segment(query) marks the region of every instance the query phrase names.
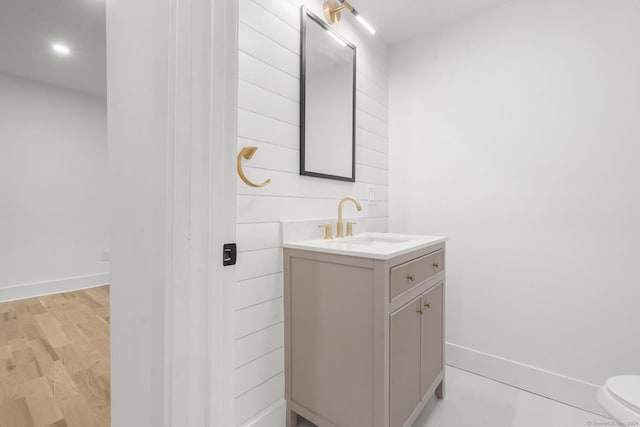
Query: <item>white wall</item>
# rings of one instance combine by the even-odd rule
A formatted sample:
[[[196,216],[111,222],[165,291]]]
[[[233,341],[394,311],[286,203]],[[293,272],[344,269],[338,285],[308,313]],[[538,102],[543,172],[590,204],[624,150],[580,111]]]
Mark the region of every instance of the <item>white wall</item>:
[[[95,285],[108,282],[108,263],[101,261],[103,251],[107,251],[107,155],[106,102],[104,98],[92,96],[0,73],[0,300],[13,299]]]
[[[447,338],[450,362],[591,410],[599,410],[591,395],[609,375],[639,373],[640,333],[638,303],[640,299],[639,220],[640,144],[640,3],[634,0],[524,0],[511,2],[500,8],[393,47],[390,56],[390,227],[391,231],[448,235]]]
[[[346,195],[354,195],[362,200],[367,199],[367,186],[376,186],[377,205],[373,206],[363,205],[364,221],[369,229],[386,231],[388,211],[387,170],[388,135],[387,124],[387,50],[379,41],[357,27],[351,16],[344,14],[342,23],[334,29],[357,46],[357,149],[356,184],[299,176],[299,39],[300,3],[283,0],[240,0],[238,148],[252,144],[259,147],[253,159],[245,162],[245,174],[258,183],[270,177],[273,183],[265,188],[253,189],[237,180],[237,235],[239,252],[235,290],[236,368],[236,424],[280,427],[284,425],[283,394],[283,348],[282,255],[279,220],[323,218],[336,218],[338,201]],[[317,15],[321,16],[321,1],[305,2]],[[344,215],[352,216],[356,212],[347,207]]]

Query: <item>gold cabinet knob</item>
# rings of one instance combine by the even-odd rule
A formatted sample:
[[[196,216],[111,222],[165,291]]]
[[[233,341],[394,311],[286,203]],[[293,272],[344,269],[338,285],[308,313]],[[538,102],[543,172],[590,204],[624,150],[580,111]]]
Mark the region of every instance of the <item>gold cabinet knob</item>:
[[[421,316],[423,313],[423,311],[421,307],[419,307],[417,311],[417,314],[418,312]]]
[[[322,239],[328,240],[333,239],[332,232],[332,225],[330,224],[325,224],[318,226],[320,228],[324,228],[325,232],[324,238]]]
[[[439,264],[438,262],[434,262],[433,265],[434,268],[437,269],[439,268]]]
[[[414,280],[414,276],[412,275],[407,275],[407,279],[409,282],[413,282]]]
[[[429,309],[431,308],[431,304],[430,303],[426,303],[425,302],[424,307]]]

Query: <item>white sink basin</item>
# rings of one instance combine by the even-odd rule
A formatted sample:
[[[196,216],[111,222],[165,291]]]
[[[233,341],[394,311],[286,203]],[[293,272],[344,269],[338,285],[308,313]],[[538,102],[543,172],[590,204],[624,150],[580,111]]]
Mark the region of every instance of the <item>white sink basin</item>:
[[[391,245],[406,242],[412,240],[411,238],[402,238],[386,236],[353,236],[355,237],[350,237],[340,243],[348,243],[354,245],[378,246],[387,245]]]
[[[368,232],[345,238],[328,240],[320,239],[315,239],[292,242],[285,242],[282,247],[293,249],[297,249],[336,254],[362,257],[378,259],[389,259],[425,247],[446,241],[447,237],[437,236],[411,235],[387,233],[372,233]]]

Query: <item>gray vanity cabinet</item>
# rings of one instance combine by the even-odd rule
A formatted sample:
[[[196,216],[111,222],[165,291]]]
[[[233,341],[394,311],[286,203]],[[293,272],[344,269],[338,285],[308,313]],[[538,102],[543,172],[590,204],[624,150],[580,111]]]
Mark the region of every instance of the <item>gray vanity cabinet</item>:
[[[445,243],[439,243],[388,259],[367,258],[288,248],[284,248],[285,362],[285,396],[287,403],[287,427],[295,427],[298,414],[321,427],[410,427],[433,394],[442,397],[444,376],[443,353],[443,329],[445,266]]]
[[[421,387],[421,378],[419,374],[421,366],[421,309],[422,305],[421,298],[419,296],[390,315],[390,397],[391,401],[390,412],[392,426],[402,426],[412,413],[422,398]]]
[[[441,283],[423,294],[421,298],[422,304],[421,327],[421,397],[426,394],[442,369],[443,363],[443,340],[444,289]],[[442,390],[436,390],[436,396],[441,397]]]
[[[433,392],[432,386],[442,371],[443,363],[443,284],[438,284],[396,311],[390,315],[390,400],[391,426],[403,426],[423,399],[428,400],[430,396],[429,392]],[[436,390],[436,395],[441,396],[441,390]]]

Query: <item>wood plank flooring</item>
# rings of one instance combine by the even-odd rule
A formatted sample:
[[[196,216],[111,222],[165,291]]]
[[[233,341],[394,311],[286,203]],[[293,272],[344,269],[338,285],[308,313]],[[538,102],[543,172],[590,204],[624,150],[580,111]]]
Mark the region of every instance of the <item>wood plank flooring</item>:
[[[0,303],[0,427],[110,427],[110,347],[109,286],[3,303]]]

